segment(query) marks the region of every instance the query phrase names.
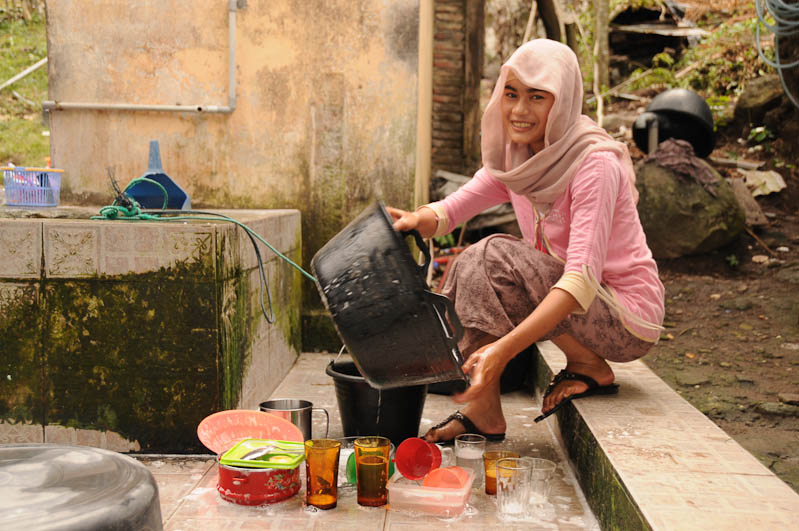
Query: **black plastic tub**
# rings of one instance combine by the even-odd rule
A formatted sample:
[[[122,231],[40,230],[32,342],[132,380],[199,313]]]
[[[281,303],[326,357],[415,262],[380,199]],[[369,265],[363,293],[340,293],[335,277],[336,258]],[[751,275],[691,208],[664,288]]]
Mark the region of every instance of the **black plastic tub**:
[[[408,437],[417,437],[427,392],[427,385],[419,385],[380,390],[371,387],[360,374],[355,364],[349,361],[331,362],[326,367],[326,373],[334,379],[336,395],[345,437],[378,435],[389,438],[396,447]]]
[[[379,201],[366,209],[318,251],[310,262],[322,300],[329,311],[337,330],[360,373],[373,388],[382,389],[412,386],[452,380],[468,381],[461,368],[463,360],[457,345],[464,332],[449,298],[429,290],[425,280],[430,261],[430,252],[418,232],[399,233],[393,229],[391,217]],[[411,235],[426,258],[423,265],[416,264],[404,239]]]

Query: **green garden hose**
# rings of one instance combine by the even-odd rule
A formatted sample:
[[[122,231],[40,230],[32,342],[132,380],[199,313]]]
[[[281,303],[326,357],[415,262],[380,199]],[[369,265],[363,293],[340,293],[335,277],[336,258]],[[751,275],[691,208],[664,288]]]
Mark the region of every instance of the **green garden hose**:
[[[158,182],[144,177],[140,177],[131,181],[123,192],[119,192],[112,205],[105,206],[100,209],[99,215],[90,217],[94,220],[146,221],[167,222],[192,221],[223,221],[232,223],[243,229],[250,239],[257,259],[259,271],[260,297],[261,308],[265,318],[270,324],[274,322],[274,314],[268,282],[259,248],[256,240],[260,241],[278,256],[296,269],[307,278],[315,282],[315,278],[286,256],[280,252],[258,234],[241,222],[228,216],[212,212],[191,210],[167,210],[168,199],[166,189]],[[139,204],[125,192],[138,182],[148,182],[157,186],[164,195],[164,201],[162,209],[158,210],[149,209],[144,211]],[[268,313],[264,304],[264,291],[265,291],[269,309]]]

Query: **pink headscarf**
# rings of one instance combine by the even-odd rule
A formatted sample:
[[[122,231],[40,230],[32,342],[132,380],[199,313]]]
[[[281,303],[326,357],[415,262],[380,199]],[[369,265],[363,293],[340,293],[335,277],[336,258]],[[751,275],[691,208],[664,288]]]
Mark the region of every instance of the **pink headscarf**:
[[[556,41],[545,39],[536,39],[526,43],[517,49],[503,66],[481,122],[482,134],[481,143],[483,163],[488,172],[505,184],[515,193],[527,196],[536,208],[546,214],[557,198],[563,194],[587,155],[595,151],[611,151],[619,157],[625,168],[636,202],[638,195],[634,185],[635,175],[626,145],[616,141],[590,118],[582,114],[583,83],[577,57],[569,47]],[[501,112],[501,101],[508,76],[511,69],[524,85],[552,93],[555,97],[545,128],[544,149],[533,154],[529,145],[522,145],[511,142],[506,133]]]

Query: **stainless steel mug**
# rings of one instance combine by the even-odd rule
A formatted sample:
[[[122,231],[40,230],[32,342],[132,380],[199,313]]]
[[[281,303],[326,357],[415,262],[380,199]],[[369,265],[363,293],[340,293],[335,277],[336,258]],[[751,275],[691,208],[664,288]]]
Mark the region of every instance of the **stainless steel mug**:
[[[272,399],[259,404],[260,410],[277,416],[289,421],[300,429],[305,440],[312,439],[312,415],[313,411],[323,411],[326,417],[325,439],[328,435],[329,429],[329,415],[325,408],[315,408],[310,401],[298,399]]]

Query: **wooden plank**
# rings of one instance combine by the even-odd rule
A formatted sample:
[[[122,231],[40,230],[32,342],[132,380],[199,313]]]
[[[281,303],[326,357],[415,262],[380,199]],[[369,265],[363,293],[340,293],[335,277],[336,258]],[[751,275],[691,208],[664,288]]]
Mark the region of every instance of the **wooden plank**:
[[[751,161],[740,159],[727,159],[716,157],[710,157],[711,162],[719,166],[730,167],[752,170],[761,168],[766,163],[762,161]]]
[[[745,212],[747,226],[760,226],[767,225],[768,221],[757,202],[746,185],[743,178],[734,178],[729,180],[736,198]]]

